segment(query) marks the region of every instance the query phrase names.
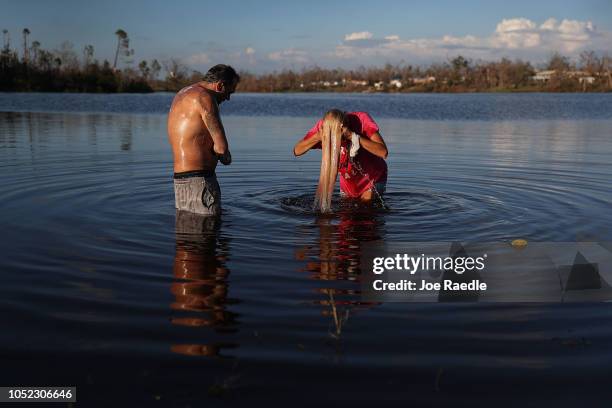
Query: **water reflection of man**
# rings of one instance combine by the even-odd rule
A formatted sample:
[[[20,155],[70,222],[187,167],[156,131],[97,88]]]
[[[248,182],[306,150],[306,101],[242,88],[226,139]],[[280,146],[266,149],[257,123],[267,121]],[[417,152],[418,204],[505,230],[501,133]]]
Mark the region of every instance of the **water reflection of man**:
[[[217,331],[232,331],[236,323],[236,315],[226,308],[229,302],[227,278],[229,274],[226,264],[228,253],[228,241],[219,236],[220,219],[216,217],[208,217],[184,211],[176,211],[176,252],[174,262],[173,273],[177,281],[172,284],[171,291],[176,300],[170,305],[172,309],[189,315],[171,318],[172,324],[195,327],[209,327]],[[233,345],[214,342],[208,344],[184,344],[172,346],[172,351],[183,354],[195,355],[216,356],[223,347],[233,347]]]

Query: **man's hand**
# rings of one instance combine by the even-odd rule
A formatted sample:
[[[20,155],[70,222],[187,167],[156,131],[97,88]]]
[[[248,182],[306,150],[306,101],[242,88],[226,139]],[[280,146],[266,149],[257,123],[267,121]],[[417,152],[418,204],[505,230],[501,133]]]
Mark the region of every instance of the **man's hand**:
[[[210,134],[213,141],[213,151],[216,155],[218,160],[225,165],[229,165],[231,162],[231,155],[229,152],[227,140],[224,128],[219,115],[218,106],[215,104],[210,104],[207,98],[201,99],[202,104],[208,103],[208,109],[203,109],[202,118]]]
[[[217,155],[218,160],[224,165],[227,165],[231,164],[232,160],[231,154],[228,149],[225,154],[219,155]]]

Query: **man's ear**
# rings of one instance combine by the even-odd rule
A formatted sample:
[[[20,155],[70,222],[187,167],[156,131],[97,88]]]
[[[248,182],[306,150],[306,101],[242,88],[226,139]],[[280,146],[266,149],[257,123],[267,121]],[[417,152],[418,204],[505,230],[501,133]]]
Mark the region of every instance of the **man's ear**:
[[[225,88],[225,86],[223,82],[221,81],[215,83],[215,91],[219,93],[223,92]]]

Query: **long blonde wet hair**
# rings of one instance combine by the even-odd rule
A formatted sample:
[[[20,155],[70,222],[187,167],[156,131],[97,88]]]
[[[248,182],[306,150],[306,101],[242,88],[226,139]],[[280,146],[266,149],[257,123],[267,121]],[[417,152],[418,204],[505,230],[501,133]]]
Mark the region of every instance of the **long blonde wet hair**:
[[[322,155],[319,182],[315,197],[314,207],[324,213],[331,211],[331,199],[334,191],[338,170],[342,131],[342,125],[344,121],[344,112],[337,109],[332,109],[325,114],[322,125],[319,131],[321,138]]]

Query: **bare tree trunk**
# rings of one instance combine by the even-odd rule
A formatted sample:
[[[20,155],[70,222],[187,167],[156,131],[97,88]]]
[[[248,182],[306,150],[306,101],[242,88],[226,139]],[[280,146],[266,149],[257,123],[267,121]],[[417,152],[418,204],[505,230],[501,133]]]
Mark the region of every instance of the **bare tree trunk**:
[[[23,61],[26,63],[28,63],[29,59],[29,53],[28,48],[27,37],[28,33],[24,31],[23,34],[23,45],[24,49],[23,56]]]
[[[3,42],[4,50],[8,51],[10,48],[10,33],[7,31],[9,30],[4,29],[3,32]]]
[[[118,38],[118,42],[115,56],[114,60],[113,69],[114,71],[116,68],[117,63],[118,59],[118,56],[120,48],[121,38]]]

